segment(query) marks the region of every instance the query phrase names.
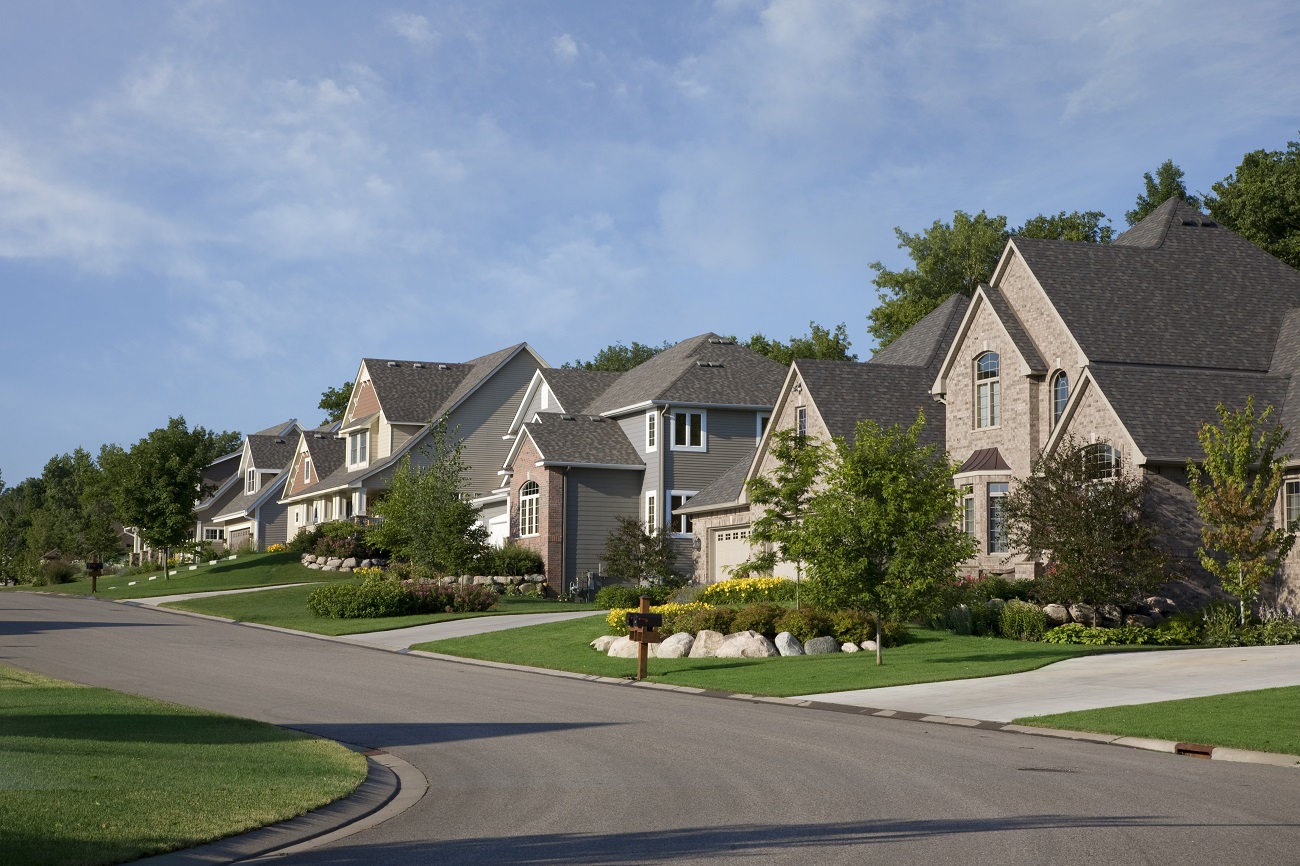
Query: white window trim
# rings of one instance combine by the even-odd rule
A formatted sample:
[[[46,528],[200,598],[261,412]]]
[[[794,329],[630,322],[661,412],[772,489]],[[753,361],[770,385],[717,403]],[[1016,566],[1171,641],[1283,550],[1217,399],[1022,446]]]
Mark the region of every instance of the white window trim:
[[[643,527],[647,533],[652,533],[660,525],[658,507],[657,490],[651,490],[645,492],[643,499],[643,505],[641,517]]]
[[[303,463],[304,471],[304,484],[311,484],[311,460],[310,456],[306,456]]]
[[[805,406],[798,406],[796,409],[796,435],[802,438],[806,438],[807,434],[807,410]]]
[[[990,555],[1010,553],[1009,539],[1006,538],[1005,513],[1005,502],[1002,506],[1003,534],[1007,550],[994,550],[994,537],[993,504],[994,500],[1004,500],[1010,495],[1009,488],[1009,482],[990,481],[985,483],[986,514],[985,539],[986,553]],[[994,484],[1006,485],[1008,489],[1004,491],[993,492],[992,488]]]
[[[657,452],[659,435],[658,414],[656,409],[652,407],[646,414],[646,452]]]
[[[368,466],[369,460],[369,428],[361,431],[348,434],[347,452],[349,468],[362,468]],[[361,449],[365,451],[364,455],[357,454]]]
[[[216,527],[205,527],[203,531],[203,540],[208,541],[224,541],[225,537],[224,528]],[[213,534],[209,538],[209,533]]]
[[[260,478],[256,469],[250,467],[245,474],[245,494],[251,494],[257,492],[260,486],[259,482]]]
[[[671,451],[707,452],[708,448],[707,427],[707,410],[702,409],[673,410],[670,426],[670,435]],[[700,419],[700,442],[698,446],[678,444],[676,440],[677,426],[676,417],[682,414],[687,415],[687,438],[689,442],[691,430],[689,416],[698,415]]]
[[[755,434],[756,444],[761,441],[764,431],[764,420],[770,422],[771,412],[760,412],[756,414],[756,423]]]
[[[525,482],[525,486],[521,484],[519,520],[519,529],[520,537],[536,537],[540,535],[540,485],[537,485],[538,493],[524,494],[523,489],[528,483],[537,484],[530,480]],[[530,515],[534,531],[527,532]]]
[[[677,531],[679,517],[673,514],[672,501],[674,496],[680,496],[684,498],[683,505],[692,497],[698,494],[698,490],[693,491],[685,490],[668,490],[669,518],[674,529],[670,536],[674,538],[692,538],[693,532],[689,531],[685,532]]]
[[[988,350],[977,355],[973,362],[973,370],[975,385],[972,412],[974,429],[979,430],[999,429],[1001,417],[1001,360],[1000,353]],[[997,375],[981,379],[979,367],[981,359],[989,355],[997,356]],[[987,387],[989,411],[987,424],[981,424],[980,405],[980,394]]]

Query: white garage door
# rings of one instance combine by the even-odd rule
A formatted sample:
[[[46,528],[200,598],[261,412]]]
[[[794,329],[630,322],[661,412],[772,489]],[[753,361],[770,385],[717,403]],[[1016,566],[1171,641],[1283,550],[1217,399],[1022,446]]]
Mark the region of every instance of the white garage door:
[[[751,531],[750,526],[722,528],[714,531],[712,547],[713,552],[710,582],[730,579],[729,568],[749,559],[751,553],[749,542]]]

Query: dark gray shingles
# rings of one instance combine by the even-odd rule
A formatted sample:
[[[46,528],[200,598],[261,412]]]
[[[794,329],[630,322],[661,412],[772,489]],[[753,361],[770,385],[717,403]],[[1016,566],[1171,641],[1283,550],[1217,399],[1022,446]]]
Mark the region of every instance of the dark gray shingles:
[[[338,486],[337,477],[346,474],[346,452],[347,442],[327,433],[307,433],[305,436],[308,452],[312,460],[313,475],[319,480],[294,492],[295,497],[322,490],[327,490]]]
[[[741,495],[755,453],[752,448],[743,458],[689,500],[679,512],[692,512],[697,509],[731,505],[735,504]]]
[[[267,428],[250,435],[271,436],[296,436],[297,432],[300,428],[295,418]]]
[[[524,427],[535,444],[544,462],[563,464],[577,464],[607,466],[644,466],[643,461],[617,422],[592,415],[564,415],[557,413],[538,413],[537,420],[526,423]]]
[[[1266,372],[1270,364],[1285,310],[1300,307],[1300,273],[1181,202],[1170,199],[1117,242],[1107,245],[1017,238],[1013,241],[1090,361],[1112,362]]]
[[[250,494],[243,491],[247,489],[241,484],[241,493],[220,509],[217,518],[226,518],[239,515],[247,515],[258,503],[264,497],[272,495],[278,498],[282,495],[284,486],[289,478],[282,470],[278,475],[263,480],[258,490]]]
[[[916,419],[919,412],[924,412],[926,421],[920,440],[924,444],[945,445],[944,407],[934,402],[929,392],[934,376],[929,368],[868,363],[803,360],[793,362],[804,382],[807,392],[832,436],[852,440],[859,420],[870,419],[884,428],[898,424],[908,428]]]
[[[926,367],[930,367],[941,362],[951,344],[961,320],[969,303],[969,299],[959,294],[954,294],[888,345],[874,354],[868,363]]]
[[[467,364],[450,364],[438,362],[416,362],[366,358],[365,362],[379,403],[390,423],[425,423],[436,418],[440,409],[457,390],[473,368]]]
[[[1136,367],[1095,363],[1090,368],[1091,374],[1119,416],[1138,447],[1148,459],[1182,461],[1203,456],[1197,434],[1204,422],[1218,423],[1217,404],[1232,409],[1243,408],[1248,397],[1253,396],[1257,412],[1270,404],[1282,410],[1289,385],[1288,379],[1260,374],[1167,367]]]
[[[622,374],[617,372],[579,370],[574,369],[549,368],[541,371],[547,385],[555,396],[563,410],[570,413],[583,411],[604,392],[610,389]]]
[[[1300,309],[1292,309],[1285,312],[1274,349],[1269,371],[1271,375],[1293,375],[1300,371]]]
[[[1045,362],[1029,337],[1019,319],[1001,291],[985,284],[982,288],[990,304],[1016,348],[1033,374],[1045,374],[1048,369]]]
[[[298,439],[296,435],[291,438],[283,436],[254,434],[247,437],[252,461],[251,466],[263,471],[283,468],[292,458],[297,449]]]

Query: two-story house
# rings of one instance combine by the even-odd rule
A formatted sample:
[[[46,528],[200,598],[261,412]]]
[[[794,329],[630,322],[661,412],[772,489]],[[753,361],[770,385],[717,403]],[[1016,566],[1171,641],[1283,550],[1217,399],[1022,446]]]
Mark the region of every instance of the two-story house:
[[[285,521],[274,506],[264,512],[259,511],[264,502],[247,500],[247,495],[274,487],[273,480],[282,473],[301,431],[295,418],[246,436],[239,449],[214,461],[204,472],[204,483],[212,488],[211,493],[196,505],[195,540],[210,542],[217,549],[236,548],[251,542],[260,548],[283,539]],[[270,532],[277,537],[264,542],[267,532],[278,520],[279,528]],[[229,537],[230,529],[238,532],[233,542]],[[252,505],[246,512],[236,506]]]
[[[502,471],[506,481],[498,492],[508,498],[509,536],[516,543],[534,549],[544,558],[548,586],[561,592],[588,572],[600,575],[605,544],[619,516],[635,518],[645,527],[667,527],[678,549],[682,570],[689,573],[693,537],[690,516],[676,512],[753,449],[762,435],[786,372],[786,367],[714,333],[686,339],[624,374],[542,370],[535,377],[511,427],[512,445]]]

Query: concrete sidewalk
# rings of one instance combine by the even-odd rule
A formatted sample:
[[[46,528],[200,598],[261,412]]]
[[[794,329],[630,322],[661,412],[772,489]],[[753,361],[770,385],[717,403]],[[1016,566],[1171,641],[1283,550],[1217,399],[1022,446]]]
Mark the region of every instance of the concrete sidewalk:
[[[1009,723],[1016,718],[1114,706],[1188,698],[1300,684],[1300,645],[1267,647],[1196,649],[1109,654],[1068,659],[1030,672],[985,678],[806,695],[799,698],[822,702]]]
[[[414,644],[448,638],[480,634],[534,625],[557,622],[606,614],[608,611],[577,611],[539,614],[517,614],[482,616],[391,630],[340,636],[336,640],[393,650],[406,648]]]
[[[155,607],[167,603],[229,595],[281,589],[305,585],[305,583],[285,584],[226,590],[186,593],[143,598],[122,599],[123,602]]]

